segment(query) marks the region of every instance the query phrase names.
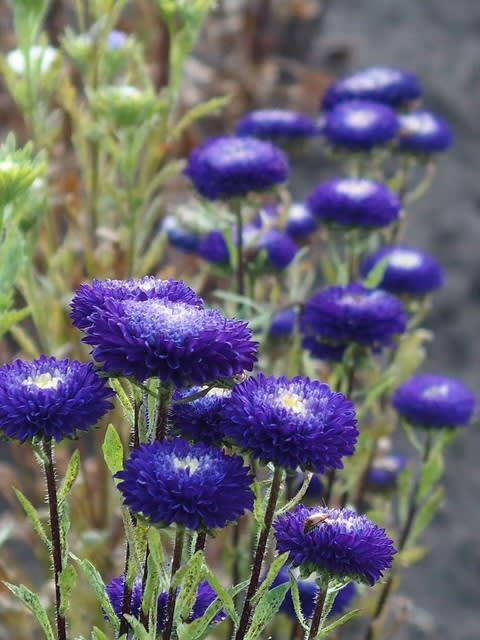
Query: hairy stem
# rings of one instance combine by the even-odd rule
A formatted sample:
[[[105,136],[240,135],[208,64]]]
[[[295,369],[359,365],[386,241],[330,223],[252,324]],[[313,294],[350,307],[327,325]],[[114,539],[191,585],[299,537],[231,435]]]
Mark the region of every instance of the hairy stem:
[[[245,599],[238,629],[234,640],[242,640],[247,632],[252,611],[251,600],[257,589],[259,582],[262,565],[278,498],[283,474],[281,469],[275,468],[268,502],[265,513],[264,524],[258,542],[254,558],[252,571]]]
[[[184,529],[179,527],[178,526],[176,533],[174,551],[171,572],[171,578],[172,580],[180,567],[182,555],[184,539]],[[176,588],[170,587],[167,606],[167,619],[164,633],[163,634],[163,640],[170,640],[172,634],[174,614],[176,599]]]
[[[61,541],[57,491],[54,462],[54,443],[50,440],[44,443],[44,452],[46,456],[45,471],[50,518],[50,522],[52,546],[52,556],[54,572],[57,636],[58,640],[67,640],[66,623],[66,619],[60,610],[61,602],[60,575],[63,569],[62,562],[62,546]]]
[[[318,633],[323,612],[326,597],[327,593],[327,590],[319,590],[316,601],[315,609],[314,611],[308,636],[308,640],[314,640]]]

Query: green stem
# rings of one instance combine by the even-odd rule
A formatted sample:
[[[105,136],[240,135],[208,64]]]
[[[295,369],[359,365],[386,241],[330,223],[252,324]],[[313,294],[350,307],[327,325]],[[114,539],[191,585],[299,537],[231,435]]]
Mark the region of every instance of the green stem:
[[[155,439],[161,441],[166,438],[167,428],[168,411],[172,392],[170,386],[164,386],[160,383],[157,402],[155,422]]]
[[[243,243],[243,220],[241,202],[234,203],[234,211],[236,218],[237,225],[236,226],[236,236],[235,240],[236,248],[236,291],[238,295],[245,295],[245,271],[244,266]]]
[[[163,636],[163,640],[170,640],[172,634],[176,596],[176,587],[170,587],[167,606],[167,619]],[[174,551],[171,572],[171,579],[173,579],[181,564],[184,539],[184,529],[178,526],[176,533]]]
[[[282,480],[283,473],[282,469],[276,467],[273,477],[268,501],[264,518],[264,524],[258,542],[253,563],[252,571],[245,599],[238,629],[234,640],[243,640],[248,630],[252,610],[251,601],[258,587],[261,571],[263,561],[278,498]]]
[[[66,624],[66,620],[60,609],[61,605],[61,600],[60,577],[63,569],[62,562],[62,548],[58,507],[57,489],[55,476],[54,455],[54,443],[50,440],[44,443],[44,451],[46,458],[46,462],[44,467],[46,480],[49,509],[52,547],[51,551],[54,571],[57,636],[58,640],[67,640]]]

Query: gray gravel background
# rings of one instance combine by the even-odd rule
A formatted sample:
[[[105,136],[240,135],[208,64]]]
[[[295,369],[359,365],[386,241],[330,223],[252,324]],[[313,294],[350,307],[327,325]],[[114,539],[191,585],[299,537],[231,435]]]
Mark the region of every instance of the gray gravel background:
[[[460,377],[478,393],[480,378],[479,302],[480,294],[480,0],[333,0],[327,13],[323,36],[313,41],[312,50],[303,53],[310,64],[325,69],[328,50],[344,44],[350,48],[351,56],[347,66],[330,66],[330,72],[341,74],[355,68],[375,64],[386,64],[408,68],[416,72],[424,85],[426,106],[441,114],[450,122],[455,134],[455,148],[440,159],[432,190],[411,208],[406,241],[434,253],[444,266],[448,278],[446,288],[436,296],[436,305],[427,322],[435,331],[436,338],[430,349],[425,369]],[[477,504],[480,491],[480,434],[477,427],[463,432],[448,451],[445,506],[422,541],[432,549],[428,557],[405,574],[401,591],[412,599],[411,622],[398,638],[448,640],[480,640],[480,511]],[[322,168],[315,161],[302,167],[295,182],[298,195],[304,195],[321,177]]]

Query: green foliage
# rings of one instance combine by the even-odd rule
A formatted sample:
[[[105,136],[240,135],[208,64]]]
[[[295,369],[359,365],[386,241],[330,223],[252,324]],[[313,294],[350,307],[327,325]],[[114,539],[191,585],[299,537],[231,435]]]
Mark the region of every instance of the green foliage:
[[[13,487],[15,494],[26,514],[32,524],[35,531],[49,550],[51,547],[51,543],[46,533],[37,511],[33,505],[19,489]]]
[[[278,611],[284,599],[287,592],[290,588],[289,581],[265,592],[255,608],[250,627],[245,637],[245,640],[253,640],[260,637],[262,633]]]
[[[40,625],[47,640],[55,640],[55,636],[53,632],[51,624],[49,620],[48,615],[37,594],[33,592],[23,585],[17,586],[6,582],[4,583],[11,592],[26,605]]]
[[[117,431],[113,425],[109,424],[106,431],[102,449],[105,462],[113,477],[118,472],[123,469],[124,451],[122,442]]]

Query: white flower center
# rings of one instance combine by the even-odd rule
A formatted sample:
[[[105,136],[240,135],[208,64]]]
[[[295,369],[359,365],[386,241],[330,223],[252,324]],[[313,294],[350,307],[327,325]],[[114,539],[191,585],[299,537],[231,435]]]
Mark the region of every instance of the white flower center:
[[[420,266],[421,262],[421,257],[416,253],[407,250],[397,249],[390,254],[388,258],[388,263],[394,267],[408,269],[412,269]]]
[[[28,386],[35,386],[39,388],[46,389],[57,388],[60,382],[63,382],[63,378],[60,376],[52,376],[52,373],[46,372],[33,377],[29,377],[21,384]]]
[[[376,115],[373,111],[361,110],[357,110],[346,113],[346,122],[349,126],[361,128],[370,126],[376,119]]]
[[[370,195],[375,189],[375,185],[369,181],[365,180],[343,180],[336,185],[336,191],[341,194],[356,197],[365,197]]]
[[[277,404],[284,408],[288,409],[296,413],[301,414],[305,414],[306,410],[304,402],[302,398],[298,395],[294,393],[287,391],[278,396],[277,400]]]
[[[448,396],[449,392],[449,386],[446,382],[442,384],[434,385],[424,390],[422,395],[426,398],[440,398]]]
[[[189,469],[191,474],[192,474],[197,470],[200,465],[200,463],[198,459],[194,457],[188,456],[184,458],[179,458],[174,456],[172,460],[173,465],[177,470],[184,469]]]

